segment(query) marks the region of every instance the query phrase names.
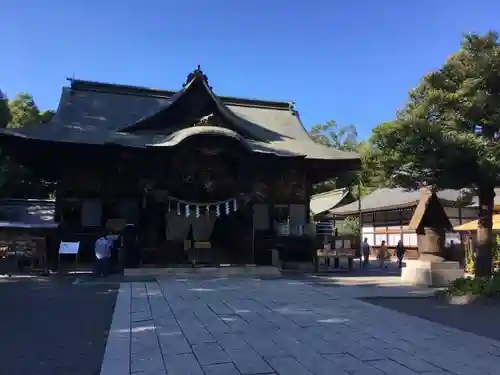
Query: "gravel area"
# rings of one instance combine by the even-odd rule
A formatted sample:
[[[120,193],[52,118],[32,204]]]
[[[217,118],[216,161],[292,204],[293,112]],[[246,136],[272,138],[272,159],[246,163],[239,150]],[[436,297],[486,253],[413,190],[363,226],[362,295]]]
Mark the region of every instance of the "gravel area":
[[[0,278],[0,294],[3,302],[0,311],[0,357],[2,374],[17,375],[48,375],[61,374],[84,375],[99,375],[108,332],[112,317],[118,284],[86,284],[74,285],[67,281],[44,278],[27,279],[19,278]]]
[[[500,305],[449,305],[438,301],[433,298],[367,298],[363,301],[412,316],[417,317],[489,338],[500,341],[500,322],[498,318],[500,315]]]

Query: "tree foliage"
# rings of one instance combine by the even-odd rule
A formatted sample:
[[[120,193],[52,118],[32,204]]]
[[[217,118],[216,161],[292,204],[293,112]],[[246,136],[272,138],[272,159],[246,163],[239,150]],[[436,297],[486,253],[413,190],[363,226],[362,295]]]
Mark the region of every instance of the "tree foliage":
[[[341,224],[338,228],[338,233],[341,235],[353,235],[357,237],[358,238],[360,238],[362,234],[360,231],[359,221],[359,217],[357,216],[348,216],[343,220]]]
[[[55,111],[51,110],[44,110],[46,111],[41,111],[39,115],[39,122],[42,124],[46,124],[50,123],[55,115]]]
[[[52,186],[31,173],[30,171],[0,151],[0,197],[7,197],[21,198],[30,197],[47,197],[53,190]],[[20,93],[13,99],[9,101],[7,97],[0,92],[0,127],[5,128],[21,128],[28,125],[33,125],[47,123],[51,121],[55,113],[54,111],[48,110],[40,112],[32,96],[27,93]]]
[[[8,126],[7,125],[11,120],[11,115],[10,110],[8,104],[8,99],[6,95],[0,90],[0,128],[4,128]]]
[[[9,101],[9,107],[12,118],[8,125],[9,128],[21,128],[27,125],[34,125],[40,123],[40,112],[34,101],[33,97],[27,93],[19,93],[13,100]]]
[[[380,165],[394,185],[410,188],[426,185],[432,185],[438,188],[473,188],[479,198],[479,219],[476,276],[486,276],[491,273],[492,219],[494,188],[499,183],[500,171],[500,145],[499,141],[500,121],[500,46],[498,34],[491,32],[484,35],[469,34],[465,36],[458,51],[449,57],[441,68],[424,76],[418,86],[410,92],[408,104],[398,113],[395,121],[383,124],[374,129],[372,138]]]
[[[314,193],[319,193],[334,189],[349,187],[355,198],[369,193],[375,189],[384,186],[384,179],[380,172],[377,159],[377,154],[373,152],[373,148],[370,141],[359,141],[358,134],[355,125],[350,125],[341,127],[334,121],[331,120],[324,124],[319,124],[312,127],[309,133],[310,137],[317,143],[329,147],[344,151],[358,152],[360,155],[362,166],[361,170],[357,172],[346,172],[331,180],[318,184],[314,188]],[[358,192],[358,182],[361,189]]]

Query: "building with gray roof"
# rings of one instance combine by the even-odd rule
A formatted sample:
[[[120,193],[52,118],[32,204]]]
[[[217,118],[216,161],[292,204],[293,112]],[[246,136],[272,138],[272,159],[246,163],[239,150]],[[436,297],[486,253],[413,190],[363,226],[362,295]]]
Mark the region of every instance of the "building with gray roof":
[[[0,145],[3,151],[46,179],[57,181],[56,211],[67,236],[69,228],[79,235],[96,236],[110,219],[124,219],[137,225],[145,259],[166,263],[186,262],[192,249],[203,249],[204,255],[211,253],[215,262],[254,262],[260,249],[255,248],[259,232],[266,232],[267,247],[274,248],[280,236],[276,228],[290,227],[285,233],[300,237],[309,219],[309,201],[312,184],[327,180],[345,171],[356,170],[360,167],[359,155],[315,144],[302,124],[298,112],[291,102],[258,100],[216,95],[199,66],[187,78],[181,89],[172,91],[71,79],[68,86],[63,88],[57,112],[49,124],[34,125],[19,129],[0,129]]]
[[[390,246],[395,246],[401,238],[407,247],[416,248],[417,244],[417,238],[415,233],[407,228],[420,199],[420,192],[415,190],[407,190],[400,188],[383,188],[374,191],[370,194],[362,197],[360,201],[356,201],[331,209],[327,217],[338,220],[350,216],[360,216],[362,220],[362,236],[368,238],[371,244],[378,246],[383,239]],[[477,207],[478,201],[476,197],[465,190],[448,190],[437,191],[437,195],[453,227],[461,224],[477,219]],[[495,206],[500,209],[500,187],[496,190]],[[460,241],[458,235],[448,234],[448,240]]]

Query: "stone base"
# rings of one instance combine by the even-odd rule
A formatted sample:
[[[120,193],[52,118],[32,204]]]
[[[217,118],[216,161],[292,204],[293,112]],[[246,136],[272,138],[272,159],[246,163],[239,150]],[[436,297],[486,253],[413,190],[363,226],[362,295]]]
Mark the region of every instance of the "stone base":
[[[281,277],[281,271],[279,268],[270,266],[263,266],[247,265],[245,266],[225,266],[217,267],[181,268],[146,268],[124,269],[124,275],[127,276],[154,277],[158,278],[167,277],[185,278],[194,277],[208,277],[212,278],[237,277]]]
[[[465,271],[460,267],[459,262],[440,261],[422,260],[406,260],[406,266],[402,268],[401,277],[402,281],[416,285],[422,285],[438,287],[447,286],[453,281],[465,275]]]
[[[283,264],[282,268],[285,270],[293,270],[305,272],[314,272],[315,270],[314,264],[310,262],[283,262]]]

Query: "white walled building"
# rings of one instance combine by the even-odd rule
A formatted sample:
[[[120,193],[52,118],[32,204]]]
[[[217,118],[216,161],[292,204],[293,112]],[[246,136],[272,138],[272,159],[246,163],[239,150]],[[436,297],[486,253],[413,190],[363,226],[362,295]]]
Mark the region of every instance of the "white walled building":
[[[360,206],[358,201],[332,209],[329,218],[338,220],[350,216],[359,216],[361,206],[362,230],[362,237],[367,239],[371,246],[379,246],[382,241],[386,241],[388,247],[395,247],[398,241],[402,240],[406,248],[417,248],[417,233],[408,229],[409,223],[418,204],[420,196],[419,191],[408,191],[401,188],[381,188],[362,198]],[[460,190],[441,190],[437,194],[443,206],[452,226],[458,225],[477,219],[477,199],[473,198],[469,201],[464,201],[464,193]],[[460,240],[458,233],[447,233],[447,242],[454,240],[457,244]],[[496,189],[497,196],[495,200],[495,206],[500,205],[500,189]]]

